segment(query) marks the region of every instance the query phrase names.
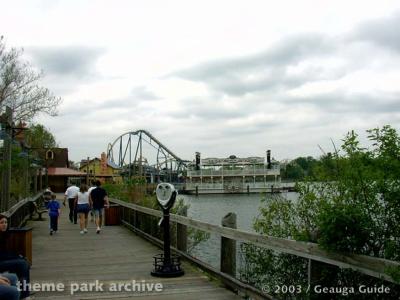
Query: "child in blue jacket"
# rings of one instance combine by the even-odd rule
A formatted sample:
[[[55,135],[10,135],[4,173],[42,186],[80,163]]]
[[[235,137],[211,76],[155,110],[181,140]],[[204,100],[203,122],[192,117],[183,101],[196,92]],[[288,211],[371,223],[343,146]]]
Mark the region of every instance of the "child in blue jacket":
[[[56,200],[56,196],[54,193],[51,196],[51,200],[48,202],[47,206],[50,219],[50,235],[51,235],[56,232],[57,232],[58,228],[58,218],[60,214],[61,210],[59,202]]]

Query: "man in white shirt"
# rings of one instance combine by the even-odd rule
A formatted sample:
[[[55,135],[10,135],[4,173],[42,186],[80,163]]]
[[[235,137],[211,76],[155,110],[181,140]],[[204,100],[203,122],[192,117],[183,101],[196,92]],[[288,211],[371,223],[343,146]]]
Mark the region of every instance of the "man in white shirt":
[[[66,201],[68,198],[69,210],[69,218],[71,223],[77,224],[77,213],[75,205],[75,198],[77,197],[79,190],[79,188],[75,185],[70,183],[65,193],[64,200],[64,204],[63,202],[64,206]]]

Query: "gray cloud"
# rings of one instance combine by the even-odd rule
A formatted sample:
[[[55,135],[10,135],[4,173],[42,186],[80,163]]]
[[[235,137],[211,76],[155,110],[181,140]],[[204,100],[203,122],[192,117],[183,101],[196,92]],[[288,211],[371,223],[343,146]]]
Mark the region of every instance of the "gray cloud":
[[[400,53],[400,36],[399,32],[400,24],[400,11],[388,17],[384,18],[377,19],[362,23],[356,29],[350,36],[358,40],[367,41],[376,45],[380,47],[384,47]]]
[[[82,99],[82,100],[79,106],[79,110],[87,112],[87,115],[95,114],[99,111],[107,111],[116,110],[120,111],[122,110],[127,113],[137,109],[141,102],[145,101],[156,100],[161,99],[142,85],[134,88],[128,97],[108,99],[107,101],[102,101],[101,103],[97,103],[88,99]],[[76,106],[65,108],[62,112],[62,114],[65,115],[75,114],[77,110]]]
[[[308,58],[317,57],[323,57],[335,50],[335,42],[324,37],[322,35],[310,33],[306,34],[287,37],[274,46],[262,52],[244,57],[227,59],[209,62],[183,70],[181,70],[169,75],[195,81],[205,82],[214,90],[230,95],[240,96],[249,93],[254,93],[262,91],[274,89],[291,88],[302,85],[306,82],[325,78],[327,74],[323,69],[308,68],[301,74],[289,74],[288,67],[295,66]],[[335,75],[342,76],[342,71]]]
[[[190,118],[205,121],[219,120],[220,122],[245,116],[254,109],[250,106],[242,107],[244,106],[238,107],[234,104],[230,105],[224,105],[215,94],[207,98],[198,97],[194,97],[182,99],[181,104],[178,109],[170,113],[169,115],[177,119],[185,119]],[[231,100],[232,102],[235,100]]]
[[[372,45],[400,52],[400,37],[398,29],[400,25],[400,12],[385,18],[377,19],[362,23],[354,30],[339,37],[329,36],[313,33],[302,34],[284,37],[280,42],[261,52],[246,56],[206,62],[183,70],[178,71],[169,75],[189,80],[205,83],[211,90],[228,95],[241,96],[251,93],[257,93],[282,91],[299,87],[307,83],[323,80],[336,80],[360,69],[364,69],[372,64],[371,55],[375,50],[371,46],[359,44],[358,42],[367,42]],[[334,66],[323,60],[339,58],[343,59],[342,63]],[[299,73],[289,72],[292,67],[296,67],[303,63],[307,64]],[[316,59],[321,62],[307,65],[308,62]]]
[[[307,105],[315,107],[321,111],[333,114],[365,114],[369,115],[389,113],[396,111],[400,111],[400,93],[387,93],[381,92],[377,94],[352,93],[340,91],[336,91],[328,93],[323,93],[316,95],[304,97],[290,97],[281,100],[290,105],[295,105],[302,106]]]
[[[114,110],[118,111],[121,117],[121,110],[124,114],[128,114],[139,107],[137,106],[143,101],[158,100],[159,98],[145,87],[144,86],[140,86],[133,89],[130,96],[122,98],[109,99],[100,103],[97,103],[92,101],[88,101],[88,99],[82,99],[82,100],[79,106],[79,111],[86,111],[86,116],[93,115],[100,111],[106,111],[110,112]],[[64,115],[71,115],[76,114],[77,110],[76,106],[71,106],[64,109],[61,113]]]
[[[244,126],[224,127],[221,132],[221,135],[224,136],[231,137],[236,139],[241,136],[245,136],[255,134],[259,134],[263,132],[267,132],[272,130],[276,130],[277,128],[282,126],[282,120],[270,121],[272,120],[259,120],[250,125]]]
[[[76,135],[86,131],[85,139],[79,139],[78,143],[87,142],[86,136],[103,141],[104,145],[123,132],[143,128],[147,129],[181,157],[192,158],[195,150],[221,157],[223,153],[250,153],[271,147],[280,157],[316,153],[320,154],[317,145],[321,144],[326,150],[331,146],[330,138],[342,137],[348,129],[364,129],[387,123],[399,127],[400,117],[400,92],[391,93],[379,91],[380,85],[366,81],[364,93],[353,92],[352,81],[364,76],[357,76],[356,71],[369,73],[368,78],[396,69],[393,58],[400,51],[400,40],[396,31],[400,26],[400,14],[395,15],[362,23],[352,31],[340,36],[325,36],[313,33],[286,37],[263,51],[243,56],[208,61],[168,74],[167,78],[176,77],[205,84],[209,89],[207,96],[196,97],[197,92],[193,91],[192,97],[180,99],[180,106],[175,109],[175,100],[169,107],[168,94],[155,94],[146,86],[133,87],[128,97],[109,100],[100,104],[88,101],[63,109],[63,116],[67,123],[57,121],[57,126],[68,133],[72,130],[66,126],[70,124],[75,131],[69,141],[76,142]],[[75,72],[86,78],[92,74],[97,58],[102,54],[100,49],[76,54],[79,48],[69,48],[70,55],[60,56],[72,61],[72,65],[64,65],[63,62],[51,64],[49,52],[42,52],[40,68],[57,76],[74,76]],[[315,94],[318,89],[308,96],[290,96],[289,90],[309,83],[327,80],[328,88],[338,86],[337,90]],[[56,81],[65,85],[66,81],[55,77]],[[324,90],[325,86],[322,81],[317,87]],[[76,80],[71,78],[72,86],[76,88]],[[165,110],[160,110],[158,104],[165,105]],[[343,77],[343,82],[333,82]],[[311,90],[306,86],[305,93]],[[105,138],[108,133],[112,138]],[[232,105],[225,104],[230,100]],[[326,141],[328,146],[322,145]]]
[[[141,102],[161,99],[150,91],[144,86],[140,86],[133,89],[128,97],[120,98],[109,99],[99,104],[93,103],[85,105],[88,106],[88,114],[90,108],[90,113],[96,113],[96,111],[106,110],[107,111],[114,110],[123,111],[128,114],[134,110],[137,109]]]
[[[139,100],[159,100],[160,98],[146,87],[144,86],[139,86],[134,88],[133,88],[131,92],[132,97]]]
[[[240,74],[245,71],[264,70],[266,66],[284,66],[298,62],[304,58],[320,53],[324,53],[330,50],[330,46],[322,35],[309,33],[311,34],[306,34],[288,37],[270,49],[259,53],[239,58],[221,59],[193,67],[186,70],[182,70],[172,74],[176,76],[194,80],[201,80],[218,77],[222,74]]]
[[[31,55],[33,60],[36,65],[43,69],[46,75],[55,76],[73,76],[77,78],[83,78],[95,75],[95,64],[100,56],[104,53],[104,50],[99,48],[93,48],[85,47],[71,46],[69,47],[58,47],[28,48],[27,52]]]
[[[139,104],[132,99],[122,98],[118,98],[114,99],[110,99],[104,102],[98,103],[84,99],[81,100],[79,106],[74,105],[70,105],[64,108],[60,112],[60,116],[66,116],[73,117],[79,115],[81,120],[89,120],[94,119],[100,114],[108,114],[110,118],[114,118],[117,120],[128,119],[132,116],[138,105]]]

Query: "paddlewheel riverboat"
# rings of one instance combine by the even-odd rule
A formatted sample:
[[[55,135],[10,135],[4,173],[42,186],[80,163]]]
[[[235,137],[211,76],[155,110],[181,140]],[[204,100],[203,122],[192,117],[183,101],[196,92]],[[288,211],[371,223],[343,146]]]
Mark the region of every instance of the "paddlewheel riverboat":
[[[280,166],[278,162],[271,158],[271,152],[268,150],[265,157],[254,157],[240,158],[232,155],[227,158],[210,158],[200,159],[200,152],[196,152],[196,157],[194,161],[188,165],[187,169],[186,184],[185,188],[187,192],[199,194],[236,193],[249,193],[272,192],[276,192],[280,190],[281,177],[280,176]]]

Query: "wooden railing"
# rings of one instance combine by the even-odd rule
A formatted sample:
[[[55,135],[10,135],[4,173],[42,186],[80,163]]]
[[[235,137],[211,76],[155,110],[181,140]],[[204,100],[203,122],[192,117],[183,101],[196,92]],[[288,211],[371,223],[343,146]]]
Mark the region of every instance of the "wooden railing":
[[[6,216],[8,220],[8,224],[10,235],[7,241],[5,246],[7,250],[13,253],[21,255],[25,257],[32,266],[33,261],[32,258],[32,227],[23,227],[28,219],[31,218],[34,208],[33,202],[40,204],[40,199],[41,201],[44,192],[38,192],[35,196],[26,198],[20,201],[13,206],[8,210],[2,213],[2,215]]]
[[[1,213],[4,215],[8,218],[9,226],[10,227],[19,227],[23,226],[30,217],[31,216],[33,207],[32,202],[36,202],[42,197],[43,193],[44,192],[40,192],[35,195],[21,200],[10,208],[10,209]]]
[[[346,253],[330,252],[321,249],[318,244],[298,241],[262,235],[245,231],[211,224],[179,215],[171,214],[169,219],[182,227],[192,227],[204,231],[218,234],[227,239],[249,243],[261,247],[309,259],[309,266],[314,261],[323,263],[343,268],[350,268],[364,274],[391,282],[396,283],[391,276],[384,272],[389,268],[400,268],[399,262],[362,255],[355,255]],[[152,234],[147,233],[140,229],[140,221],[139,214],[160,218],[163,212],[115,199],[111,199],[110,201],[121,206],[123,210],[122,217],[122,223],[137,232],[144,234],[146,238],[153,239]],[[248,285],[242,283],[226,274],[221,274],[221,272],[209,266],[205,266],[215,274],[223,277],[238,288],[243,290],[245,293],[256,294],[265,296],[261,291],[257,291]],[[189,256],[185,251],[187,249],[179,249],[179,244],[186,245],[186,241],[180,241],[180,239],[187,239],[186,235],[181,235],[180,232],[186,232],[186,230],[177,230],[177,247],[176,251],[193,261],[199,263],[197,260]],[[155,225],[158,220],[154,219]],[[130,209],[130,213],[125,211]],[[159,239],[158,243],[163,243]],[[202,266],[205,264],[200,262]],[[311,267],[308,271],[311,272]]]

